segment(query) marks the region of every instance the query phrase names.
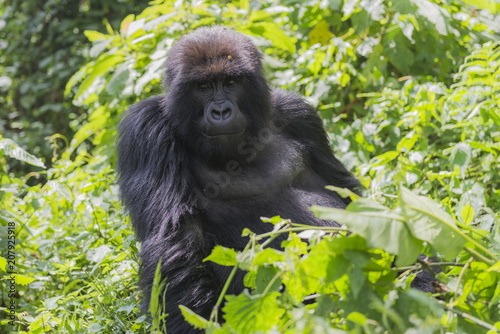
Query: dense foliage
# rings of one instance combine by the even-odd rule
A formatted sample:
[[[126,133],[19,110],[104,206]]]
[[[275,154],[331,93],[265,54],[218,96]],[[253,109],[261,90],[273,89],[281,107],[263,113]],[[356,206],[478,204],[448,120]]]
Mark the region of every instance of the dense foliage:
[[[146,4],[134,4],[139,1],[127,0],[119,1],[121,6],[115,6],[116,1],[106,0],[73,1],[69,0],[13,0],[0,5],[0,104],[2,108],[0,119],[0,131],[4,136],[12,139],[35,154],[45,158],[47,163],[51,164],[52,152],[51,145],[64,145],[60,135],[70,138],[81,123],[88,115],[82,108],[72,105],[70,96],[64,96],[64,88],[69,78],[86,62],[91,46],[83,31],[90,30],[107,31],[103,19],[113,27],[118,27],[123,17],[132,11],[143,9]],[[11,171],[24,170],[35,170],[10,161]]]
[[[186,320],[210,333],[450,333],[500,332],[500,45],[500,6],[488,1],[438,1],[422,0],[380,1],[339,0],[317,1],[201,1],[153,1],[144,11],[126,16],[117,29],[108,24],[102,31],[91,22],[85,25],[55,5],[64,1],[46,2],[48,7],[32,7],[42,22],[51,22],[47,11],[54,10],[71,28],[53,24],[54,36],[25,32],[27,37],[14,37],[24,30],[6,19],[30,22],[30,15],[11,16],[12,7],[0,3],[0,60],[0,102],[8,114],[2,116],[0,143],[0,280],[0,309],[9,314],[10,300],[16,300],[14,328],[2,314],[0,333],[12,330],[30,333],[150,333],[162,326],[156,317],[151,324],[138,310],[136,242],[119,200],[114,167],[116,125],[122,113],[135,102],[161,92],[162,65],[171,46],[181,36],[202,25],[222,24],[251,36],[263,52],[266,71],[272,85],[299,92],[320,112],[332,141],[332,147],[368,189],[364,198],[336,189],[355,200],[345,211],[316,207],[312,209],[320,216],[343,223],[345,228],[315,228],[269,216],[275,232],[258,236],[247,230],[248,247],[242,252],[216,247],[208,260],[248,271],[244,284],[250,289],[237,296],[220,296],[224,325],[217,324],[218,312],[205,320],[183,309]],[[410,282],[422,268],[435,273],[440,281],[433,296],[409,288]],[[84,55],[79,52],[83,31],[92,44],[88,54],[91,59],[78,70]],[[281,233],[289,235],[281,250],[267,249],[268,240]],[[62,139],[49,155],[40,148],[46,135]],[[11,270],[15,270],[15,298],[9,298]],[[19,161],[35,166],[22,176]],[[61,54],[52,49],[57,40],[66,43]],[[416,258],[422,253],[436,258],[433,263]],[[67,97],[57,99],[56,108],[50,100],[51,93]],[[14,234],[16,243],[9,254],[9,236]],[[10,253],[17,259],[14,268],[9,267]],[[28,62],[36,68],[20,71]],[[60,39],[62,30],[71,36]],[[18,46],[23,40],[30,48]],[[75,59],[67,64],[64,57]]]

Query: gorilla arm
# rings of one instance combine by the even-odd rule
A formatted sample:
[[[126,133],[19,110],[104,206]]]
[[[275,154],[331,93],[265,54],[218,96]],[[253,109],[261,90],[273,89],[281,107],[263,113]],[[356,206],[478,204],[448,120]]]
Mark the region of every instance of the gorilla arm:
[[[358,180],[354,177],[334,155],[331,148],[321,120],[314,109],[301,98],[292,93],[275,89],[273,93],[273,102],[275,110],[283,116],[286,125],[284,131],[288,136],[300,142],[306,148],[306,163],[308,167],[326,181],[326,184],[349,189],[358,194],[362,191],[362,187]],[[347,205],[350,201],[349,198],[343,200]]]
[[[201,219],[196,212],[191,190],[191,178],[184,149],[175,141],[168,117],[162,110],[159,97],[154,97],[134,105],[120,125],[119,155],[118,166],[122,197],[129,211],[138,239],[143,243],[141,251],[141,271],[140,286],[144,294],[143,309],[147,310],[157,262],[161,259],[161,279],[167,279],[167,287],[164,306],[169,315],[166,322],[169,333],[179,333],[194,332],[191,326],[184,320],[178,308],[179,303],[201,315],[207,317],[218,296],[217,291],[220,291],[210,272],[200,265],[209,252],[206,248],[201,227]]]

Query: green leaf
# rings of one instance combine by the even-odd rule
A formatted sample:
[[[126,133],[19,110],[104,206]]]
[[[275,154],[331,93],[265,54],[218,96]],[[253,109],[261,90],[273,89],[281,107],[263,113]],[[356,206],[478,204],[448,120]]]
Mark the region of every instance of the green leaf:
[[[270,223],[274,225],[281,225],[284,221],[284,219],[279,216],[274,216],[270,218],[265,217],[261,217],[261,219],[263,222]]]
[[[255,282],[255,290],[252,291],[253,294],[262,294],[266,289],[269,291],[278,291],[282,283],[280,279],[273,280],[278,273],[278,269],[274,267],[260,267],[256,273]],[[273,282],[271,286],[269,286],[271,282]]]
[[[408,152],[414,147],[420,136],[416,133],[414,131],[410,131],[405,137],[401,139],[397,146],[397,150],[400,152],[405,151],[403,152]]]
[[[262,266],[275,263],[277,262],[281,262],[285,260],[283,252],[270,248],[266,248],[262,251],[257,253],[253,259],[252,262],[251,266]]]
[[[401,187],[399,194],[403,214],[407,220],[407,225],[414,236],[430,244],[448,260],[452,260],[463,247],[466,242],[452,217],[442,210],[436,202],[426,197],[415,195],[407,188]]]
[[[0,256],[0,269],[5,272],[6,270],[7,260],[4,258]]]
[[[16,274],[15,276],[15,280],[16,284],[23,285],[27,285],[35,281],[35,278],[29,277],[22,275]]]
[[[122,36],[128,36],[128,34],[127,34],[130,23],[134,20],[135,16],[134,14],[128,14],[130,15],[126,16],[124,20],[122,21],[120,29],[121,31]]]
[[[166,288],[165,290],[167,277],[161,277],[161,257],[157,264],[154,277],[151,291],[150,300],[148,311],[153,315],[153,326],[159,326],[161,315],[163,311],[161,305],[164,305]]]
[[[114,95],[116,96],[120,94],[124,91],[127,81],[129,78],[131,71],[127,62],[119,66],[119,67],[113,74],[110,80],[106,86],[106,90],[110,95]]]
[[[412,51],[409,47],[410,41],[405,37],[400,28],[397,28],[385,34],[383,38],[384,53],[386,54],[392,64],[400,71],[402,75],[406,75],[409,73],[410,67],[414,62],[414,55]]]
[[[84,66],[77,71],[68,81],[65,87],[64,95],[66,95],[66,96],[70,93],[72,88],[80,81],[81,81],[83,77],[87,72],[87,66]]]
[[[468,204],[464,206],[461,212],[461,216],[464,223],[464,224],[469,225],[472,221],[474,217],[474,209]]]
[[[312,45],[313,44],[320,43],[320,44],[325,45],[327,44],[329,40],[333,38],[334,36],[330,31],[330,27],[328,23],[324,20],[323,20],[318,23],[315,26],[309,33],[309,37]]]
[[[345,318],[348,320],[363,326],[367,323],[368,319],[362,314],[358,312],[352,312]]]
[[[458,144],[454,146],[450,157],[450,162],[454,165],[460,166],[459,167],[460,171],[463,176],[468,167],[471,160],[471,154],[472,156],[471,147],[466,143],[458,143]]]
[[[0,151],[3,151],[5,155],[9,156],[20,161],[22,161],[32,165],[40,167],[45,168],[45,166],[42,160],[29,153],[19,146],[17,143],[10,139],[6,138],[0,138]]]
[[[249,5],[249,0],[240,0],[239,7],[242,9],[244,9],[248,11],[250,6]]]
[[[205,319],[188,308],[183,305],[179,305],[179,309],[180,309],[183,316],[186,321],[197,329],[205,329],[209,326],[209,321]]]
[[[76,99],[89,89],[92,84],[98,77],[103,75],[110,71],[116,64],[123,60],[123,56],[116,54],[112,55],[105,55],[104,57],[100,58],[95,62],[94,66],[90,67],[87,78],[82,82],[74,99]]]
[[[332,186],[326,186],[325,188],[329,190],[335,191],[337,194],[343,198],[347,198],[348,197],[352,200],[354,201],[361,197],[347,188],[343,188]]]
[[[146,22],[146,19],[144,18],[138,20],[130,22],[130,23],[127,28],[126,33],[126,37],[128,38],[132,36],[138,31],[141,29],[142,29]]]
[[[103,34],[97,31],[89,30],[85,30],[84,33],[85,36],[92,42],[99,40],[104,40],[109,38],[113,36],[111,36]]]
[[[83,142],[100,131],[105,125],[108,118],[109,110],[108,110],[101,106],[94,110],[88,123],[86,123],[81,127],[79,129],[74,136],[67,150],[63,153],[62,157],[65,159],[69,159],[74,150]]]
[[[388,151],[373,158],[372,157],[371,163],[372,167],[374,167],[387,164],[395,159],[399,156],[400,152],[396,151]]]
[[[497,1],[493,0],[461,0],[465,3],[477,7],[475,8],[483,9],[487,9],[489,10],[493,13],[497,12],[497,8],[496,7],[498,3]]]
[[[204,262],[209,261],[211,261],[220,265],[227,266],[235,266],[237,263],[236,255],[236,251],[234,249],[228,248],[219,245],[215,247],[214,248],[210,255],[203,260]]]
[[[390,253],[398,256],[396,260],[397,265],[408,265],[414,263],[421,251],[422,243],[411,235],[403,217],[397,214],[390,212],[389,209],[373,201],[363,198],[361,198],[349,204],[346,210],[313,206],[311,209],[319,218],[331,220],[346,225],[348,229],[356,233],[365,238],[369,247],[374,248],[380,248]]]
[[[492,272],[492,271],[500,273],[500,261],[499,261],[494,264],[486,271],[491,272]]]
[[[227,295],[227,302],[223,309],[224,313],[224,318],[227,324],[241,334],[254,333],[258,331],[265,332],[269,330],[275,325],[277,325],[286,310],[279,308],[277,298],[280,294],[277,292],[272,292],[265,295],[259,295],[253,296],[245,289],[243,293],[237,296]]]
[[[102,326],[99,324],[95,322],[88,326],[87,330],[91,333],[98,333],[102,330]]]
[[[91,58],[96,58],[104,52],[109,45],[113,42],[113,38],[108,38],[110,39],[96,41],[89,51],[89,54]]]
[[[49,298],[44,300],[43,303],[45,307],[49,310],[51,310],[56,309],[58,305],[56,302],[64,296],[57,296],[55,297]]]
[[[260,36],[264,37],[272,42],[275,47],[288,51],[291,53],[296,53],[295,42],[291,37],[287,35],[281,30],[279,26],[274,23],[268,22],[259,22],[251,25],[248,29],[253,35]]]
[[[449,24],[449,20],[450,14],[445,10],[437,4],[427,0],[411,0],[418,8],[417,13],[423,18],[431,22],[440,35],[447,36],[448,34],[447,27]]]

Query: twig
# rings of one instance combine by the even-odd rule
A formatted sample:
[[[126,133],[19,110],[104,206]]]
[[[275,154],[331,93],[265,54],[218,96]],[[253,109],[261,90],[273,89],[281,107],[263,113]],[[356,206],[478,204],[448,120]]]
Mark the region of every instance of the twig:
[[[462,269],[458,277],[455,289],[455,295],[457,295],[460,285],[461,281],[466,270],[467,270],[474,258],[472,256],[466,263]]]
[[[417,261],[423,268],[427,270],[435,277],[436,277],[436,274],[431,268],[426,261],[425,261],[421,259],[417,259]]]
[[[432,262],[427,264],[428,267],[435,267],[450,266],[454,266],[463,267],[466,265],[462,263],[452,262]],[[417,270],[421,269],[422,265],[419,263],[416,264],[411,266],[398,267],[394,267],[390,270],[396,271]]]
[[[476,323],[476,324],[494,332],[499,333],[499,330],[494,326],[484,321],[464,312],[458,311],[452,308],[446,307],[445,306],[446,310],[447,310],[461,316],[466,319],[470,320],[472,322]]]
[[[259,240],[263,239],[267,237],[272,236],[276,234],[284,234],[284,233],[301,231],[310,230],[318,230],[334,232],[341,231],[345,231],[345,229],[341,227],[324,227],[312,226],[308,226],[306,227],[293,227],[279,230],[261,234],[256,236],[256,239]]]
[[[212,310],[210,317],[210,321],[214,322],[218,322],[218,311],[229,288],[230,284],[232,281],[239,267],[238,262],[233,268],[223,288],[215,305]],[[243,252],[247,251],[250,247],[252,243],[252,239],[247,244]]]
[[[469,247],[464,247],[464,249],[470,253],[475,258],[489,265],[490,266],[491,266],[495,263],[493,261],[487,258],[475,250]],[[497,261],[499,260],[495,258],[496,262]]]

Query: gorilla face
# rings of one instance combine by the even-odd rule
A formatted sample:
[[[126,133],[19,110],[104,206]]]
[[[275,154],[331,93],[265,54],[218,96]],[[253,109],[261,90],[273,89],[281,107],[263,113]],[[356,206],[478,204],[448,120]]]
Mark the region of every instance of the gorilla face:
[[[238,146],[250,138],[255,137],[261,129],[267,126],[271,117],[270,91],[262,71],[260,60],[261,54],[248,37],[220,27],[214,28],[202,28],[182,38],[171,50],[167,59],[165,81],[167,92],[163,102],[165,113],[178,114],[169,118],[174,122],[173,127],[177,132],[178,137],[182,139],[195,155],[203,158],[203,162],[213,165],[223,163],[228,160],[237,158]]]
[[[240,82],[236,79],[224,79],[226,80],[206,81],[197,85],[194,95],[202,102],[203,108],[203,114],[199,123],[201,132],[209,141],[223,143],[228,141],[241,139],[246,130],[247,120],[245,116],[240,110],[238,106],[238,98],[241,94],[242,86]]]

